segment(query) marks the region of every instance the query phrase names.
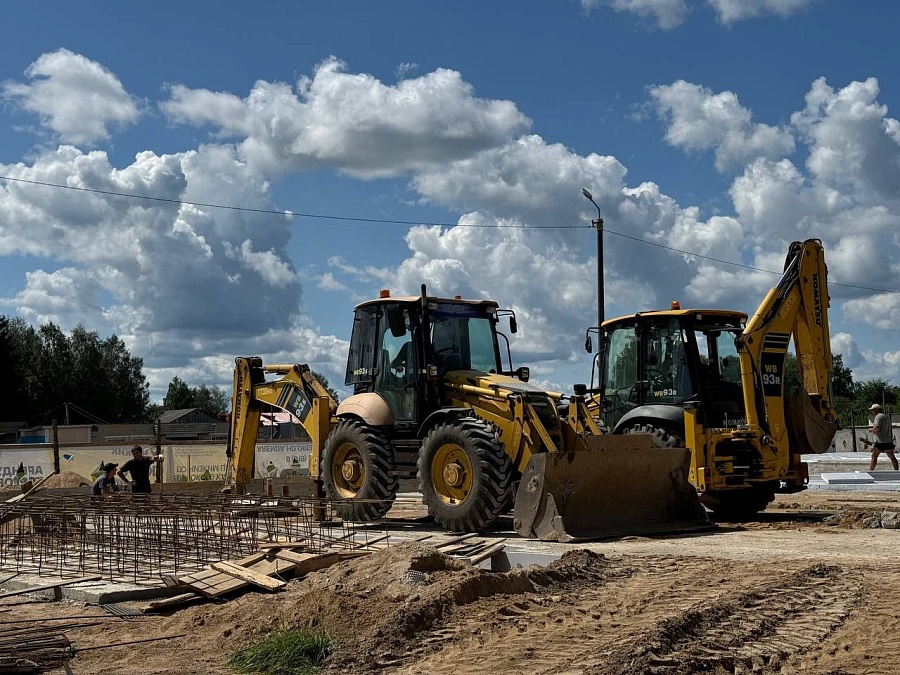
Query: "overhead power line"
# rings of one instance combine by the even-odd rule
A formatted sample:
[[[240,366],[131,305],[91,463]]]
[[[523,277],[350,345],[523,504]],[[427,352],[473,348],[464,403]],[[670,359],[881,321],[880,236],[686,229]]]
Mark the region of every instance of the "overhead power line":
[[[592,229],[591,225],[564,225],[554,226],[508,225],[481,223],[437,222],[371,218],[325,214],[307,213],[290,210],[277,210],[199,202],[126,193],[108,190],[66,185],[6,176],[0,176],[0,180],[119,197],[157,202],[243,212],[275,215],[283,217],[316,219],[383,224],[390,224],[416,226],[461,227],[501,229],[521,229],[532,230],[539,229],[562,230]],[[680,249],[626,234],[605,227],[604,232],[637,242],[696,258],[749,270],[780,276],[782,272],[760,268]],[[894,294],[900,290],[877,288],[831,281],[830,285],[874,292]]]
[[[458,223],[397,220],[297,212],[298,211],[266,209],[190,201],[133,194],[114,191],[58,184],[4,176],[0,176],[2,180],[62,189],[112,196],[166,203],[253,213],[276,215],[283,217],[320,219],[385,224],[418,225],[449,227],[462,226]],[[580,226],[540,226],[481,224],[461,225],[463,226],[485,228],[540,229],[581,229]]]

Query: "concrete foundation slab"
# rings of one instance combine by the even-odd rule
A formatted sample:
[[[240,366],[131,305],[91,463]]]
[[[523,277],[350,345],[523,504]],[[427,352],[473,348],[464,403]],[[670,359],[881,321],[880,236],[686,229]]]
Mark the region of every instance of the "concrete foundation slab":
[[[888,470],[882,471],[877,470],[866,472],[877,482],[900,482],[900,471]]]
[[[137,600],[144,600],[168,597],[182,593],[183,589],[166,588],[161,580],[159,586],[139,585],[101,580],[58,587],[62,598],[92,604],[107,604]],[[0,583],[0,588],[7,590],[23,590],[52,583],[56,578],[51,576],[20,574]],[[54,599],[53,590],[36,591],[33,596]],[[62,578],[58,579],[61,583],[67,581]]]
[[[841,484],[865,484],[874,483],[875,479],[867,473],[863,472],[854,472],[852,473],[845,472],[841,473],[825,473],[821,474],[821,480],[830,485]]]

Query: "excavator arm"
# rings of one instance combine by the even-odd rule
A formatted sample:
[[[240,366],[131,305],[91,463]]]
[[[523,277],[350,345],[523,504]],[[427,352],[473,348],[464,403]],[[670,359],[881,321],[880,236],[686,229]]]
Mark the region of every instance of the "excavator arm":
[[[751,427],[756,426],[779,445],[787,433],[792,453],[818,453],[827,450],[839,425],[832,405],[831,378],[833,366],[828,318],[829,297],[827,287],[827,272],[822,245],[819,240],[811,239],[803,242],[793,242],[789,248],[781,280],[768,293],[749,321],[738,341],[741,355],[741,373],[744,390],[754,392],[754,405],[748,405],[747,422]],[[784,395],[785,358],[791,337],[794,341],[803,391],[796,399]]]
[[[315,479],[319,476],[319,459],[337,405],[327,390],[305,364],[281,365],[263,365],[260,357],[238,357],[235,361],[231,417],[226,451],[231,469],[229,486],[232,490],[249,482],[252,478],[255,450],[263,406],[273,407],[289,412],[298,419],[312,440],[313,450],[310,460],[310,476]],[[267,381],[266,374],[279,375],[278,379]]]

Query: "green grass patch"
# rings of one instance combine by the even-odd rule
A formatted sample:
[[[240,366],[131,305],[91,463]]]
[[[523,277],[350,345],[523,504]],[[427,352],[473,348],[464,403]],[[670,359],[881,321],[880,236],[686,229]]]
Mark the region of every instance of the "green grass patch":
[[[228,655],[228,665],[242,673],[263,673],[267,675],[314,675],[327,657],[333,652],[337,645],[336,641],[321,629],[291,628],[268,633],[257,641]]]

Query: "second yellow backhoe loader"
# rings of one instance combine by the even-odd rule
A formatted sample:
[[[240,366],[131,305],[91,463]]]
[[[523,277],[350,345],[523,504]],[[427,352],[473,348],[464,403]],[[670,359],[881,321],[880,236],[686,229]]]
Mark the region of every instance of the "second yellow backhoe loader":
[[[613,434],[650,433],[656,447],[685,446],[691,450],[690,478],[705,505],[722,516],[747,516],[764,509],[777,492],[795,492],[805,489],[809,475],[801,454],[827,452],[838,426],[831,395],[832,357],[828,318],[827,271],[821,242],[813,239],[790,244],[780,282],[770,290],[751,318],[741,312],[717,309],[683,309],[674,305],[671,310],[642,312],[604,322],[599,332],[599,388],[591,388],[604,428]],[[795,396],[785,391],[785,358],[792,338],[796,352],[802,390]],[[590,330],[586,346],[591,352]]]
[[[653,449],[651,435],[603,436],[586,407],[584,385],[566,397],[528,384],[528,368],[512,368],[508,337],[496,329],[501,319],[508,317],[510,332],[516,332],[515,316],[492,301],[429,297],[423,284],[421,296],[391,297],[389,293],[356,306],[345,380],[354,393],[337,405],[305,365],[265,365],[256,357],[236,359],[229,444],[233,490],[250,481],[260,416],[265,405],[293,412],[313,439],[309,473],[345,520],[372,521],[385,515],[397,494],[399,479],[417,477],[424,502],[440,527],[454,531],[475,531],[489,527],[513,504],[514,528],[522,536],[566,540],[702,529],[711,526],[688,478],[690,454],[685,448]]]

